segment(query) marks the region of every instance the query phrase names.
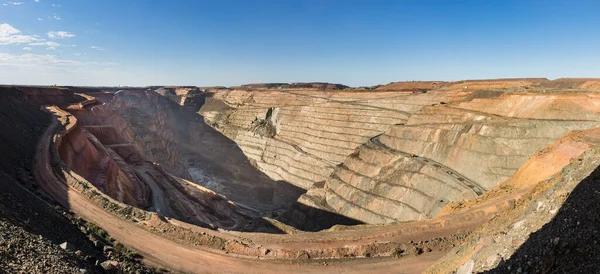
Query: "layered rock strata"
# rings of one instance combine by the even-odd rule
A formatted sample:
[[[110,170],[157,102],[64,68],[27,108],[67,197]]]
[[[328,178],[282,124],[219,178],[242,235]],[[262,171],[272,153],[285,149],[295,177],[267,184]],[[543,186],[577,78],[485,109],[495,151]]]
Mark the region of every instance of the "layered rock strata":
[[[405,123],[412,113],[424,106],[445,101],[453,101],[468,95],[462,92],[443,92],[421,93],[405,92],[393,93],[290,91],[268,91],[252,92],[240,90],[215,92],[211,101],[200,110],[207,122],[235,141],[260,170],[277,180],[284,180],[306,189],[312,188],[315,183],[322,182],[332,173],[335,166],[343,162],[356,148],[365,143],[372,137],[385,131],[392,125]],[[264,126],[268,126],[270,134],[264,134]],[[218,104],[225,107],[217,108],[213,106]]]
[[[597,97],[591,93],[576,90],[547,92],[538,85],[549,83],[543,79],[517,79],[505,81],[472,81],[457,83],[426,82],[400,86],[411,91],[365,92],[324,92],[305,90],[222,91],[216,93],[200,111],[207,122],[235,141],[254,164],[272,178],[290,182],[309,191],[298,200],[303,204],[341,214],[368,223],[385,223],[430,218],[449,202],[474,198],[506,180],[532,155],[573,130],[586,129],[598,126]],[[577,85],[594,86],[588,80]]]

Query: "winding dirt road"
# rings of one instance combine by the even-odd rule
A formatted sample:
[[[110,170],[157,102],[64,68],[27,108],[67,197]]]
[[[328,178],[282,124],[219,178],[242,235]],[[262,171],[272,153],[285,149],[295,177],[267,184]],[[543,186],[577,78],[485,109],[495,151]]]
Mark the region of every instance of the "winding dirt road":
[[[90,201],[77,190],[66,184],[65,178],[60,178],[53,170],[51,151],[54,147],[52,142],[59,142],[62,134],[68,134],[69,130],[76,126],[76,119],[57,109],[53,110],[55,117],[43,136],[37,148],[35,175],[37,181],[45,192],[58,202],[86,220],[95,223],[104,229],[115,239],[142,255],[148,263],[167,267],[173,270],[189,273],[317,273],[353,273],[369,271],[403,273],[419,273],[442,256],[443,252],[432,252],[418,256],[399,259],[393,258],[342,260],[315,260],[311,261],[293,260],[264,260],[232,255],[219,250],[189,246],[167,239],[147,230],[140,224],[134,224],[108,212],[99,206]],[[64,123],[67,131],[55,136],[55,134]],[[262,235],[266,240],[271,235]]]
[[[86,198],[76,191],[70,188],[67,193],[69,206],[76,214],[99,225],[113,237],[125,245],[138,251],[149,263],[167,267],[177,271],[197,273],[329,273],[357,273],[367,271],[381,273],[420,273],[444,254],[440,252],[432,252],[418,256],[399,259],[394,258],[376,259],[365,259],[353,261],[329,261],[326,265],[322,263],[309,263],[296,261],[292,263],[284,261],[262,260],[257,260],[235,257],[227,255],[223,252],[199,249],[186,246],[161,237],[138,226],[128,221],[123,220],[105,211],[101,208],[89,202]]]
[[[98,205],[88,199],[76,189],[66,183],[65,178],[57,175],[53,169],[60,159],[51,159],[51,151],[60,140],[65,132],[55,135],[63,124],[68,130],[76,126],[77,120],[69,116],[66,112],[56,109],[55,118],[41,140],[36,158],[36,179],[45,192],[81,217],[98,225],[108,232],[111,236],[126,246],[139,252],[148,262],[182,272],[195,273],[342,273],[369,272],[394,273],[420,273],[444,254],[443,252],[431,252],[416,256],[404,256],[399,259],[390,257],[376,258],[332,259],[341,255],[336,250],[347,248],[360,250],[366,246],[381,245],[388,243],[404,243],[421,241],[454,235],[458,232],[471,229],[490,219],[494,214],[510,205],[518,196],[483,203],[467,211],[457,212],[449,216],[387,226],[367,226],[339,231],[330,231],[284,235],[234,232],[222,233],[205,229],[194,229],[199,233],[203,232],[221,237],[230,238],[248,239],[255,245],[270,249],[275,253],[279,251],[318,251],[331,257],[308,260],[292,257],[288,259],[260,258],[244,255],[236,255],[220,250],[196,245],[176,242],[150,230],[139,223],[130,222],[108,212]]]

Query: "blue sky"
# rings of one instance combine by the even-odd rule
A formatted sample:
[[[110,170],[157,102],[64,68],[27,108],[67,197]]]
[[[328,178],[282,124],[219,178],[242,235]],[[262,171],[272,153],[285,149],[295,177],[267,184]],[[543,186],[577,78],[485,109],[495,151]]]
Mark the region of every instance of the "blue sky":
[[[391,1],[313,0],[309,1],[275,0],[208,1],[193,0],[0,0],[0,84],[111,85],[236,85],[253,82],[286,82],[319,81],[341,83],[353,86],[372,85],[404,80],[450,80],[518,77],[600,77],[600,1],[509,1],[467,1],[401,0]]]

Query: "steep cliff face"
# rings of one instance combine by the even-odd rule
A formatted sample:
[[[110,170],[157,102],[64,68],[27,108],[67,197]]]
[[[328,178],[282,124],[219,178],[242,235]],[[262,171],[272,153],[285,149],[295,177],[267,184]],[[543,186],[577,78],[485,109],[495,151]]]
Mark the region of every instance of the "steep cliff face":
[[[61,158],[68,167],[91,183],[100,190],[118,201],[140,208],[145,208],[151,205],[150,194],[148,187],[138,179],[135,173],[123,158],[109,146],[116,146],[125,144],[125,138],[119,134],[112,125],[98,125],[92,124],[87,126],[75,117],[81,117],[85,120],[99,122],[101,119],[94,119],[95,114],[90,114],[87,109],[83,108],[78,110],[71,110],[78,116],[68,116],[69,122],[74,125],[62,139],[57,148]],[[126,155],[128,159],[141,159],[136,150],[132,150],[136,156]]]
[[[205,124],[201,116],[177,104],[153,91],[137,92],[131,92],[124,91],[116,94],[110,105],[112,110],[128,122],[134,135],[132,140],[145,152],[145,157],[151,161],[159,164],[170,173],[182,178],[187,179],[216,192],[235,202],[259,210],[270,210],[277,209],[294,202],[301,193],[301,190],[285,182],[277,182],[255,169],[233,142],[214,129]]]
[[[519,192],[525,193],[524,198],[493,220],[479,227],[466,240],[464,245],[447,254],[428,269],[427,273],[447,273],[458,269],[464,271],[477,273],[492,270],[493,273],[514,273],[517,268],[524,272],[537,272],[541,270],[569,273],[594,271],[598,266],[592,254],[596,254],[598,247],[589,237],[597,228],[597,194],[600,158],[600,129],[594,129],[572,132],[531,157],[510,179],[476,200],[455,204],[444,210],[444,214],[452,214],[456,209],[467,208],[490,202],[495,197],[507,196]]]
[[[342,167],[338,168],[327,182],[327,203],[339,212],[360,220],[377,223],[433,217],[447,202],[473,198],[481,194],[509,178],[530,156],[564,135],[573,130],[597,127],[600,123],[592,121],[524,121],[512,120],[494,123],[493,119],[487,122],[435,123],[416,125],[394,126],[386,133],[373,139],[371,145],[361,147],[358,154],[369,156],[347,159]]]
[[[155,90],[154,91],[167,98],[180,105],[186,109],[193,112],[197,112],[204,104],[206,100],[212,96],[212,93],[208,92],[206,88],[202,89],[198,87],[162,87]]]
[[[98,271],[93,265],[86,263],[85,257],[94,256],[100,259],[104,256],[96,250],[92,242],[72,223],[63,214],[62,210],[57,210],[48,203],[49,199],[43,199],[37,193],[40,185],[34,181],[36,145],[42,138],[45,128],[50,124],[51,115],[41,110],[41,106],[47,104],[57,104],[80,100],[83,98],[72,94],[65,98],[50,96],[55,90],[37,88],[36,94],[27,89],[22,90],[16,87],[0,87],[0,233],[1,251],[0,268],[3,273],[54,273],[58,272],[75,273],[83,268],[90,272]],[[57,245],[51,243],[62,243],[66,241],[75,246],[80,250],[77,254],[63,250]]]
[[[439,102],[456,100],[468,94],[461,92],[437,92],[427,93],[400,92],[396,93],[376,92],[326,92],[299,90],[295,91],[262,91],[256,92],[235,90],[216,92],[211,100],[200,111],[209,123],[236,142],[248,157],[253,160],[256,166],[274,179],[287,181],[305,189],[311,189],[315,183],[324,181],[333,171],[335,166],[341,163],[359,146],[367,142],[370,138],[387,130],[391,125],[405,123],[412,113],[424,106]],[[221,108],[210,106],[218,104],[226,106]],[[265,130],[271,134],[264,134]]]
[[[507,179],[532,155],[573,130],[587,129],[598,126],[597,96],[584,91],[546,92],[540,83],[554,83],[544,79],[516,79],[510,80],[487,81],[394,83],[384,89],[400,88],[407,91],[369,92],[324,92],[305,90],[222,91],[216,93],[200,111],[209,123],[236,142],[253,163],[272,178],[290,182],[309,191],[298,200],[303,204],[335,212],[369,223],[385,223],[430,218],[436,215],[445,204],[477,197]],[[582,82],[573,85],[580,86],[587,82]]]
[[[358,148],[358,157],[349,157],[328,179],[325,186],[327,205],[347,216],[370,223],[380,223],[433,217],[448,202],[469,199],[481,194],[510,178],[528,158],[573,130],[589,129],[599,126],[598,111],[594,106],[599,103],[596,98],[588,93],[579,92],[563,94],[504,94],[495,98],[478,98],[468,101],[425,107],[412,115],[404,125],[394,125],[382,135],[371,139],[371,144]]]
[[[52,88],[48,90],[6,88],[0,95],[0,116],[15,124],[4,123],[1,128],[14,134],[1,134],[0,185],[0,223],[22,221],[34,215],[37,229],[61,236],[55,239],[70,240],[77,230],[45,210],[49,208],[42,200],[37,206],[32,193],[15,185],[29,181],[32,149],[39,137],[34,173],[38,186],[62,205],[108,229],[120,241],[172,266],[190,263],[185,270],[193,271],[217,258],[226,265],[248,267],[246,256],[261,258],[255,262],[270,267],[282,267],[280,260],[338,259],[341,266],[352,257],[389,257],[424,252],[423,256],[412,256],[423,268],[459,244],[430,270],[434,272],[483,271],[496,267],[509,274],[518,266],[530,272],[552,265],[566,272],[580,271],[570,262],[575,258],[579,264],[589,262],[598,248],[588,237],[597,231],[597,202],[600,155],[600,96],[580,88],[596,89],[596,80],[518,80],[435,84],[435,90],[428,90],[428,85],[396,85],[403,91],[365,92],[302,90],[217,91],[205,98],[198,115],[195,108],[152,91],[122,91],[114,95],[102,93],[106,106],[94,99]],[[380,258],[348,262],[348,268],[361,264],[366,269],[381,261],[386,273],[409,260]],[[342,226],[316,233],[298,233],[286,223],[307,230],[319,230],[335,224],[356,224],[357,220],[378,225]],[[289,180],[308,189],[306,194],[288,183],[273,178]],[[299,272],[328,270],[325,265],[307,270],[301,262]],[[243,231],[291,233],[287,235],[270,235]],[[40,108],[43,102],[60,105]],[[42,222],[60,224],[60,230]],[[207,263],[205,249],[212,249]],[[224,234],[218,228],[237,231]],[[229,140],[204,121],[234,140]],[[298,199],[290,211],[284,209]],[[173,256],[162,256],[168,248]],[[35,206],[25,211],[22,204]],[[571,90],[554,90],[565,86]],[[53,116],[39,109],[48,109]]]

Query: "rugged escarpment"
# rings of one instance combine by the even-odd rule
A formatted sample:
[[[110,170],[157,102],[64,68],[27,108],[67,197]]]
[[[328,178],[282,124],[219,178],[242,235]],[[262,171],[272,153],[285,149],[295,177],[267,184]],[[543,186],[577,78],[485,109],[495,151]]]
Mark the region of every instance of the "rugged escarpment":
[[[340,211],[347,210],[344,214],[368,222],[384,222],[425,218],[433,217],[445,203],[471,198],[481,194],[507,179],[532,155],[573,130],[597,127],[600,123],[593,120],[582,120],[517,119],[513,117],[503,117],[497,114],[488,114],[472,109],[467,110],[459,108],[465,103],[425,107],[412,116],[405,125],[394,125],[385,133],[372,139],[371,144],[361,147],[358,151],[358,157],[349,157],[327,182],[328,190],[326,197],[327,204],[336,204],[335,209]],[[494,100],[490,99],[481,106],[499,104]],[[344,201],[359,201],[349,207]]]
[[[87,190],[92,189],[92,196],[102,193],[118,202],[141,209],[158,212],[162,215],[204,227],[249,231],[280,232],[281,230],[257,214],[266,209],[283,209],[287,203],[293,203],[300,193],[294,193],[295,189],[287,190],[282,186],[276,191],[277,186],[267,185],[254,196],[265,200],[255,200],[251,197],[230,195],[237,199],[234,203],[224,196],[180,177],[172,175],[164,168],[146,159],[147,144],[136,142],[136,126],[131,127],[129,123],[115,112],[108,105],[89,97],[76,104],[61,108],[53,105],[45,108],[56,116],[65,127],[65,132],[59,134],[50,150],[56,149],[56,155],[51,166],[64,167],[68,170],[58,170],[54,172],[86,181],[83,185],[74,184]],[[164,153],[169,150],[163,146],[164,135],[157,134],[150,140],[159,142],[158,150],[148,150],[152,153]],[[58,200],[61,194],[55,191],[56,187],[41,186]],[[216,177],[226,184],[218,189],[229,195],[223,188],[232,187],[225,178]],[[180,107],[162,97],[163,102],[171,104],[175,112],[182,111]],[[186,138],[180,134],[189,134],[189,132],[172,132],[176,138]],[[248,189],[244,190],[246,194],[251,193],[252,185],[243,181]],[[171,119],[184,116],[172,117],[172,112],[164,115]],[[220,137],[226,146],[230,145],[226,138]],[[248,207],[254,205],[265,206],[257,209]],[[140,125],[144,130],[148,130],[145,125]],[[184,158],[193,153],[188,151]],[[240,201],[240,197],[246,198],[246,201]],[[61,200],[63,204],[68,205],[67,201]],[[152,91],[152,96],[160,96]],[[248,180],[260,184],[260,181]],[[201,164],[202,169],[208,167]],[[184,161],[178,158],[174,161]],[[175,144],[178,139],[172,140]],[[158,130],[171,130],[162,128]]]
[[[69,216],[66,209],[56,206],[56,202],[40,193],[41,182],[36,181],[36,146],[43,138],[44,131],[51,123],[52,115],[40,109],[46,104],[54,104],[63,105],[78,102],[86,99],[64,89],[46,88],[0,87],[0,117],[6,122],[0,123],[0,190],[0,272],[13,273],[76,273],[84,271],[91,273],[101,273],[103,270],[99,264],[95,265],[96,261],[102,262],[112,259],[102,252],[102,247],[98,248],[94,243]],[[72,250],[63,250],[59,245],[66,242]],[[147,273],[138,263],[136,268],[142,273]],[[131,267],[121,261],[121,266]]]
[[[212,96],[212,93],[208,92],[208,88],[190,87],[162,87],[154,90],[154,91],[171,100],[187,109],[191,111],[196,112],[204,105],[205,101]]]
[[[273,178],[287,181],[305,189],[311,189],[315,183],[323,182],[332,172],[335,166],[341,163],[359,146],[367,142],[370,138],[387,130],[390,125],[405,123],[412,113],[424,106],[445,101],[451,101],[466,95],[462,92],[446,93],[425,93],[401,92],[397,93],[357,92],[322,92],[298,90],[294,91],[266,91],[252,92],[240,90],[215,92],[211,101],[200,110],[207,122],[235,141],[258,168]],[[215,104],[227,106],[220,109],[210,106]]]
[[[161,165],[169,172],[181,178],[190,180],[202,186],[212,190],[238,203],[260,211],[278,209],[294,201],[303,191],[285,182],[278,182],[270,178],[253,167],[239,148],[230,140],[204,123],[202,117],[182,107],[152,91],[138,92],[124,92],[117,94],[109,106],[130,124],[133,135],[133,140],[145,153],[146,158]]]
[[[23,137],[0,133],[0,152],[8,152],[0,162],[0,182],[4,191],[0,194],[0,231],[16,230],[0,235],[0,241],[10,241],[11,247],[2,246],[2,267],[15,271],[54,271],[29,261],[20,268],[15,262],[33,250],[45,250],[40,256],[65,271],[94,270],[92,256],[101,260],[115,257],[114,253],[98,254],[98,247],[108,243],[93,237],[82,218],[106,230],[115,241],[135,250],[151,262],[184,272],[211,272],[217,262],[223,272],[284,272],[421,271],[431,265],[430,272],[498,270],[509,273],[515,270],[533,272],[539,269],[592,270],[594,246],[584,237],[596,233],[597,214],[585,212],[595,207],[600,119],[599,98],[593,91],[599,81],[592,79],[513,79],[482,81],[393,83],[375,90],[277,86],[242,89],[207,89],[191,87],[147,87],[120,91],[77,88],[7,88],[0,95],[0,116],[16,122],[2,130],[21,132]],[[75,226],[35,193],[37,187],[51,199],[78,216]],[[77,253],[61,251],[47,240],[72,242],[82,251]],[[568,261],[570,254],[577,254],[577,267],[556,261]],[[41,234],[39,241],[7,240],[25,238]]]
[[[132,169],[126,164],[121,155],[111,148],[120,145],[127,145],[124,137],[111,125],[98,125],[101,119],[93,119],[95,112],[102,112],[102,106],[86,106],[88,107],[72,111],[78,115],[68,117],[69,121],[73,125],[58,146],[59,155],[66,165],[78,174],[89,181],[100,190],[119,201],[144,209],[150,205],[150,194],[147,186],[139,180]],[[134,147],[125,154],[121,146],[118,150],[128,159],[140,159]],[[81,123],[76,116],[83,118],[87,122]],[[95,101],[89,104],[98,104]],[[89,114],[86,110],[90,109]]]
[[[597,246],[591,238],[596,238],[598,216],[593,209],[597,207],[596,203],[598,172],[600,157],[599,128],[573,132],[533,156],[507,181],[477,200],[451,205],[444,214],[450,214],[454,210],[484,203],[491,197],[521,192],[525,193],[524,198],[490,222],[479,227],[467,238],[466,243],[448,254],[427,270],[431,273],[446,273],[457,269],[466,273],[489,271],[493,273],[538,272],[545,271],[573,273],[598,271],[598,261],[590,255],[597,253]]]
[[[599,125],[596,96],[582,89],[568,91],[550,90],[555,83],[545,79],[512,79],[488,81],[394,83],[380,89],[388,92],[322,92],[307,90],[269,91],[249,91],[237,90],[216,92],[200,111],[211,125],[235,141],[256,166],[272,178],[288,181],[310,191],[298,200],[307,205],[338,213],[369,223],[383,223],[430,218],[449,202],[474,198],[506,180],[532,155],[573,130],[593,128]],[[583,87],[590,86],[589,81],[576,83]]]

